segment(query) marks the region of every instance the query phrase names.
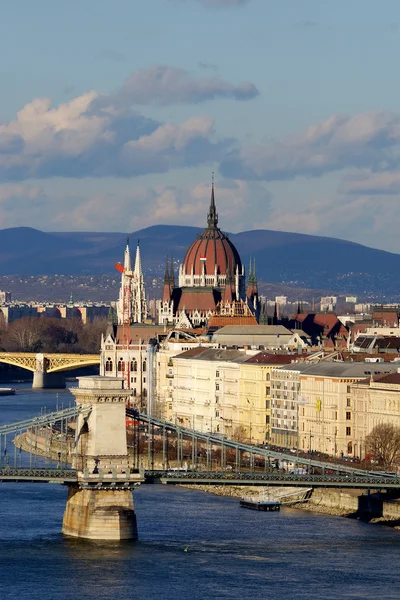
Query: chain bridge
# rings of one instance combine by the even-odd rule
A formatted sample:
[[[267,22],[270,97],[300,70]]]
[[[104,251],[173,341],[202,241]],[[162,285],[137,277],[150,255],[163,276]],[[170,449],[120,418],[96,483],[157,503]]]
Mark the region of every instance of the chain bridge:
[[[345,464],[324,462],[311,458],[283,453],[226,439],[218,435],[191,430],[126,407],[131,391],[123,389],[123,381],[120,377],[79,377],[79,387],[72,390],[76,401],[74,405],[30,419],[0,426],[0,482],[59,483],[68,487],[68,497],[62,529],[66,535],[91,539],[133,539],[137,537],[136,519],[132,491],[138,484],[159,482],[169,485],[204,485],[267,486],[315,488],[350,488],[381,491],[400,490],[400,478],[393,474],[354,468]]]
[[[96,354],[63,354],[41,353],[7,352],[0,352],[0,362],[19,367],[34,373],[33,384],[33,388],[39,389],[50,388],[65,388],[65,378],[62,373],[71,370],[87,366],[92,366],[100,364],[100,356]]]

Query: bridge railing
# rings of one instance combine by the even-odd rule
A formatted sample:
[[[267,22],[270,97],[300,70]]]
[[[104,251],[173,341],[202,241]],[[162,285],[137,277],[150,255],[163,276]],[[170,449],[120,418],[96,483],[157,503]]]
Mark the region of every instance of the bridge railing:
[[[309,471],[313,469],[320,469],[324,472],[329,471],[343,473],[355,476],[377,478],[396,478],[396,474],[359,469],[338,463],[332,463],[309,458],[302,457],[295,454],[278,452],[273,450],[230,440],[209,432],[201,432],[181,426],[175,423],[170,422],[127,408],[127,415],[142,422],[155,427],[164,432],[169,431],[175,432],[177,436],[189,440],[196,440],[205,443],[208,449],[216,445],[223,449],[230,448],[236,452],[247,453],[253,458],[257,456],[267,459],[306,467]]]

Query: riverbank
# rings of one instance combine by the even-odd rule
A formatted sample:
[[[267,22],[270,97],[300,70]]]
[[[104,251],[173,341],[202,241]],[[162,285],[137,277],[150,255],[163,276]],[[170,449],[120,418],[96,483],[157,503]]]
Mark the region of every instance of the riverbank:
[[[378,493],[366,494],[360,494],[358,490],[325,489],[320,488],[313,490],[307,501],[294,503],[291,508],[328,515],[363,520],[371,523],[389,526],[400,531],[400,501]],[[185,485],[182,487],[213,494],[218,496],[239,498],[252,495],[256,496],[268,490],[273,496],[274,490],[279,494],[283,489],[296,491],[296,488],[283,488],[236,486]]]

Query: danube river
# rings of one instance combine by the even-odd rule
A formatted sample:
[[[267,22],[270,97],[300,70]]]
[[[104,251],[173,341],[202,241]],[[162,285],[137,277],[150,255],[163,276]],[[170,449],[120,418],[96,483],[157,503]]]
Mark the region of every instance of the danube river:
[[[140,540],[132,543],[92,543],[63,538],[60,531],[67,490],[61,486],[41,484],[2,484],[0,489],[0,600],[78,600],[92,598],[98,600],[153,599],[193,600],[222,599],[259,600],[398,599],[400,587],[400,532],[341,518],[287,509],[277,513],[260,513],[239,508],[238,500],[218,497],[195,491],[157,485],[143,486],[134,493]],[[54,408],[56,403],[68,405],[70,393],[37,392],[21,388],[16,396],[0,398],[0,424],[40,414],[40,407]]]

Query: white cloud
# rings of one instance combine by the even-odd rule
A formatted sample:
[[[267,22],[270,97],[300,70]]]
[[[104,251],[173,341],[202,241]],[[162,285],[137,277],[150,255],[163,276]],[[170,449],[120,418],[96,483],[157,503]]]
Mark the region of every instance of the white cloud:
[[[204,227],[210,200],[211,187],[209,181],[195,185],[179,186],[171,185],[125,186],[114,191],[101,191],[84,195],[74,193],[68,194],[68,203],[64,192],[56,196],[48,194],[46,207],[47,223],[39,226],[48,230],[115,231],[123,231],[130,232],[156,224],[177,224]],[[217,181],[216,194],[217,208],[220,220],[220,226],[227,231],[236,231],[255,228],[261,216],[266,217],[271,197],[264,184],[235,181]],[[16,211],[15,221],[21,218],[21,214]]]
[[[43,222],[43,210],[44,194],[42,188],[36,185],[29,185],[18,183],[0,184],[0,229],[21,225],[21,218],[24,219],[24,214],[29,215],[28,220],[23,224],[32,226],[32,216],[40,214]]]
[[[352,168],[379,170],[387,169],[397,164],[400,147],[400,115],[388,112],[367,112],[352,116],[334,115],[326,120],[310,126],[302,134],[270,142],[262,146],[242,148],[222,162],[221,172],[228,177],[271,181],[276,180],[289,180],[299,176],[318,177],[327,173]]]
[[[233,148],[233,140],[218,140],[214,135],[214,128],[211,118],[206,116],[194,116],[181,123],[162,123],[144,116],[132,109],[133,104],[148,104],[197,103],[219,97],[243,100],[253,98],[258,92],[253,84],[245,83],[236,86],[229,84],[218,78],[192,78],[184,70],[167,67],[156,67],[134,73],[117,92],[111,95],[102,95],[92,90],[57,106],[52,106],[51,100],[46,98],[36,98],[23,107],[14,120],[0,125],[0,180],[23,180],[28,178],[106,176],[130,177],[149,173],[164,172],[173,167],[209,164],[218,160],[228,148]]]
[[[400,195],[400,171],[387,171],[375,173],[370,171],[362,171],[359,173],[348,175],[344,177],[339,189],[340,193],[355,195]]]

